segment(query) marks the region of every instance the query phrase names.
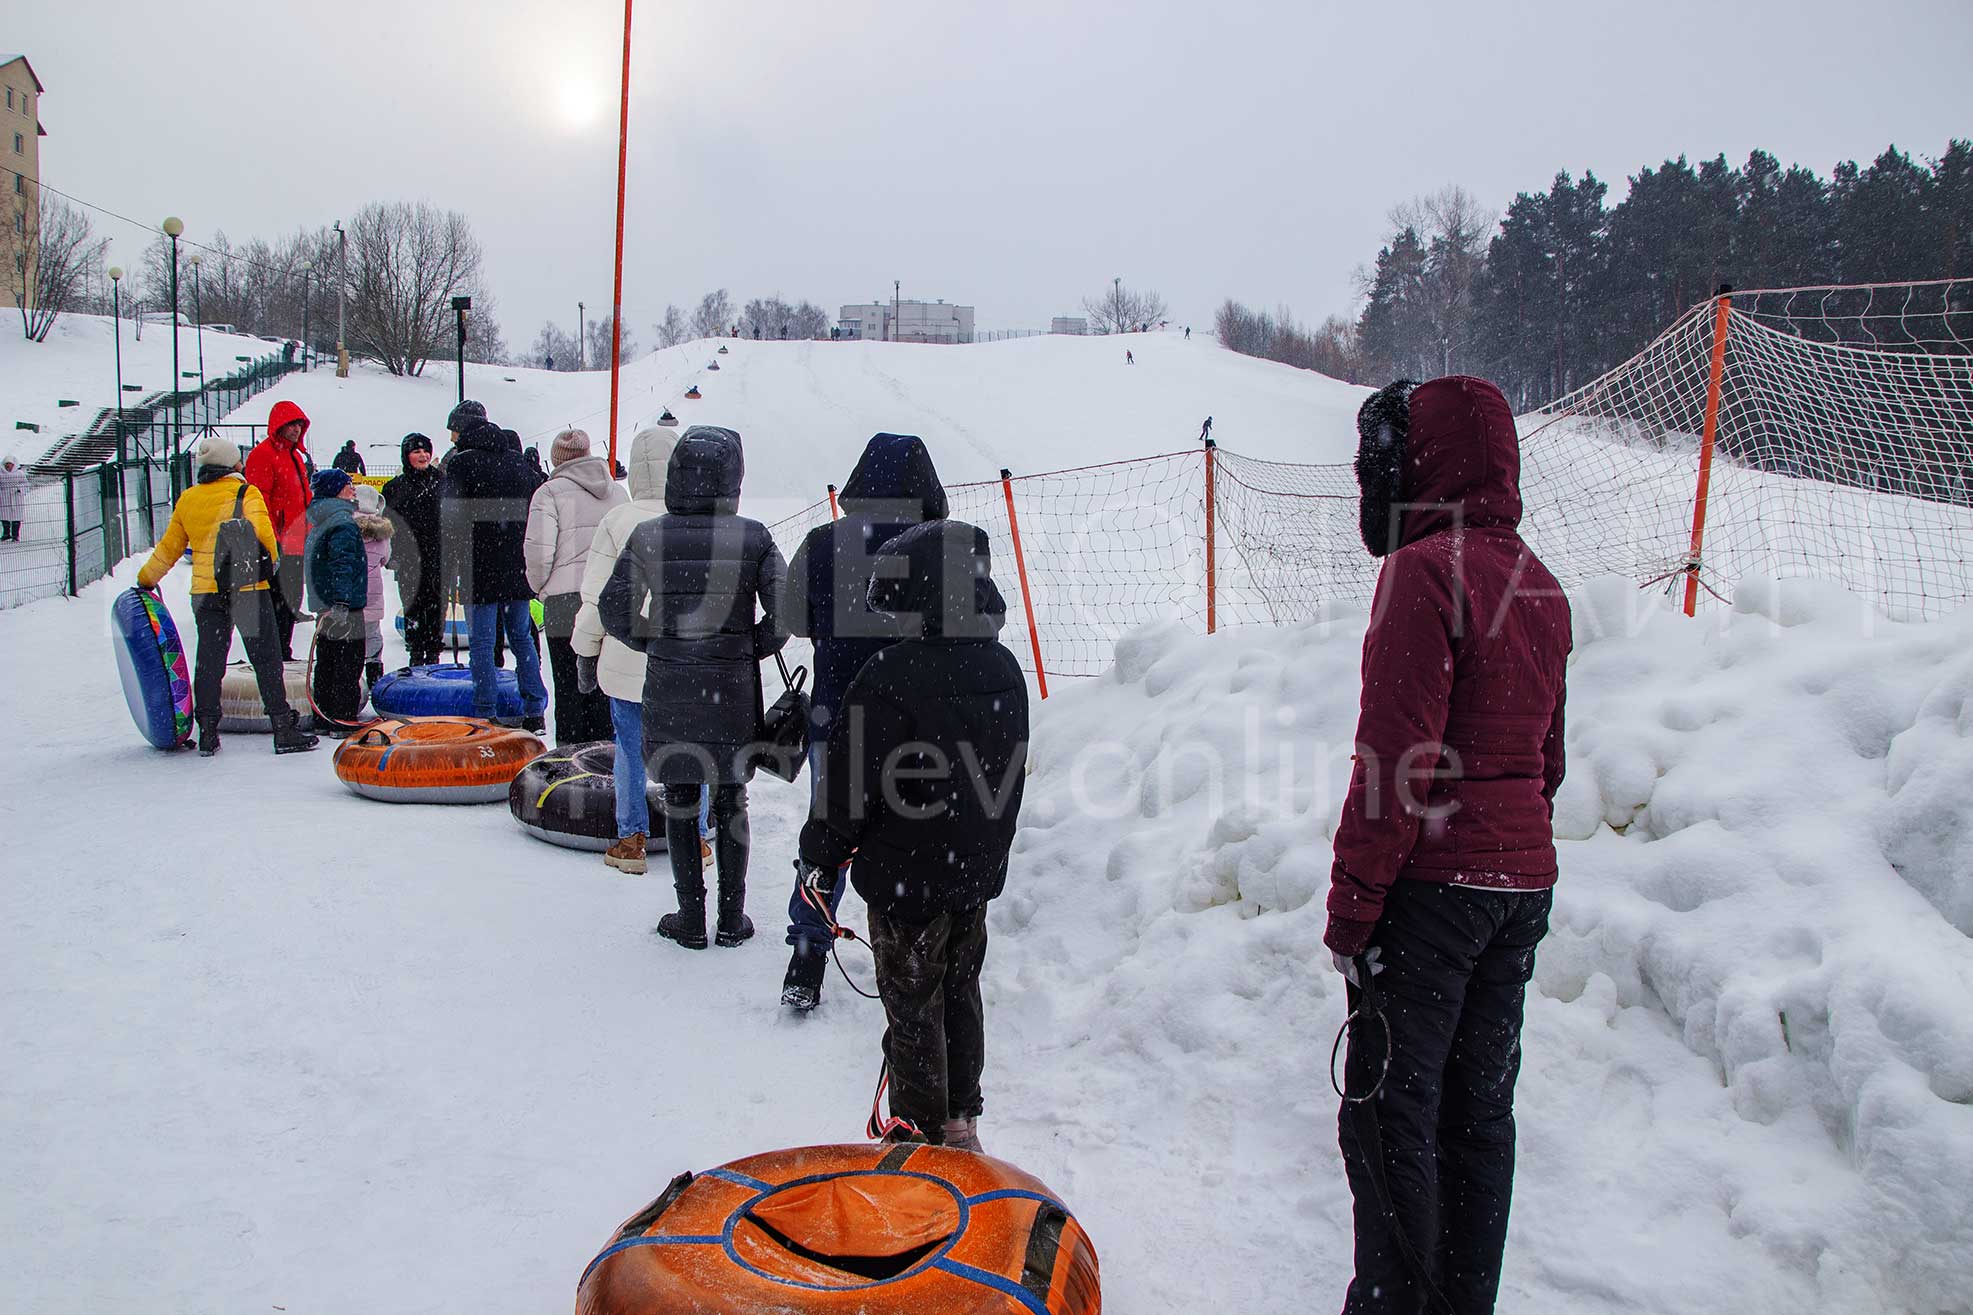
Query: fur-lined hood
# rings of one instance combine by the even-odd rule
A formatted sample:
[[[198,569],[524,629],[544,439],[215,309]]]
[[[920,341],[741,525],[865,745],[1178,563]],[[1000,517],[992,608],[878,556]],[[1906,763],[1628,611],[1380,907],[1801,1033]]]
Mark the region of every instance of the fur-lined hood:
[[[393,522],[386,515],[372,515],[359,512],[353,517],[365,541],[385,542],[392,537],[394,530]]]

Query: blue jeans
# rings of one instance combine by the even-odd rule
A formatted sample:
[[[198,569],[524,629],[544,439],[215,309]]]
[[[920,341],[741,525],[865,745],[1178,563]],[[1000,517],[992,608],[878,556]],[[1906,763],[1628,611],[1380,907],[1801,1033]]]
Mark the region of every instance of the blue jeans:
[[[539,652],[530,629],[529,607],[526,600],[472,605],[468,608],[470,632],[470,665],[473,681],[474,715],[490,719],[498,715],[497,668],[495,661],[495,626],[504,631],[508,648],[514,653],[523,716],[540,717],[547,707],[547,692],[542,679]]]
[[[833,941],[833,934],[805,897],[798,877],[788,905],[790,922],[787,929],[786,940],[789,945],[799,947],[808,941],[808,948],[815,952],[826,951]],[[811,738],[807,756],[811,785],[811,810],[819,786],[821,765],[827,743]],[[838,879],[829,901],[831,919],[836,917],[843,897],[849,864],[845,864],[839,872]]]
[[[641,703],[610,697],[609,702],[615,747],[614,772],[617,830],[619,838],[636,833],[650,834],[650,819],[646,785],[648,778],[643,755]],[[709,834],[710,791],[702,787],[700,797],[699,832],[702,838]]]

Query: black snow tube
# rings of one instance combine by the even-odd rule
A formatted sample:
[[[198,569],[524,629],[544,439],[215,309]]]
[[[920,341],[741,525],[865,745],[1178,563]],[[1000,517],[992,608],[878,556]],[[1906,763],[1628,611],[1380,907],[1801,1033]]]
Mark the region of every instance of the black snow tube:
[[[617,840],[615,814],[614,743],[606,741],[556,747],[530,761],[513,780],[508,793],[509,810],[522,828],[542,840],[568,848],[602,852]],[[664,803],[660,786],[647,782],[647,800],[657,823]],[[662,852],[665,844],[661,825],[647,839],[647,852]]]

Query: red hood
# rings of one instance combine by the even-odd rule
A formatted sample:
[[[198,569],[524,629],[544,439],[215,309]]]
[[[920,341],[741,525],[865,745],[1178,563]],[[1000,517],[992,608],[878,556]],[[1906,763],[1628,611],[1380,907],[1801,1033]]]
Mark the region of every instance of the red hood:
[[[284,426],[291,422],[299,421],[303,427],[301,439],[297,441],[296,446],[302,446],[305,442],[309,421],[308,417],[297,404],[289,400],[283,399],[275,403],[270,412],[266,430],[268,437],[272,440]]]
[[[1510,406],[1494,384],[1475,377],[1447,376],[1422,384],[1410,396],[1403,488],[1406,505],[1400,542],[1407,545],[1437,531],[1458,527],[1517,528],[1522,513],[1518,436]]]

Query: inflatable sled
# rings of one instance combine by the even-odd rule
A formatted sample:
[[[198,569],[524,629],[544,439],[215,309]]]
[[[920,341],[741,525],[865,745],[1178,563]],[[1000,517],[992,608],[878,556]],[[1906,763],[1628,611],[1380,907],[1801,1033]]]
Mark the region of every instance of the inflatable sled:
[[[470,667],[464,665],[438,664],[426,666],[403,668],[385,674],[371,691],[371,704],[378,716],[399,717],[441,716],[468,717],[474,716],[473,685]],[[496,717],[521,717],[523,709],[515,672],[504,667],[496,672]]]
[[[194,729],[191,688],[185,647],[162,599],[132,587],[117,596],[112,607],[113,646],[124,696],[139,731],[153,747],[174,751],[190,741]]]
[[[717,371],[721,369],[720,363],[716,360],[708,364],[707,370],[711,371]]]
[[[1098,1260],[1091,1243],[1068,1210],[1036,1179],[994,1158],[934,1146],[880,1143],[796,1149],[752,1157],[697,1175],[683,1174],[621,1229],[584,1272],[578,1286],[576,1315],[652,1315],[675,1311],[716,1312],[799,1311],[876,1315],[1100,1315]]]
[[[390,802],[466,804],[495,802],[505,797],[515,775],[544,748],[533,735],[469,718],[438,717],[413,721],[385,720],[371,723],[344,741],[333,754],[336,775],[351,791],[364,797]]]
[[[233,662],[226,668],[221,685],[221,717],[218,729],[223,733],[272,733],[272,725],[260,698],[258,682],[251,665],[246,662]],[[313,724],[307,662],[291,661],[285,664],[284,689],[289,706],[299,714],[298,727],[307,731]]]
[[[684,398],[697,400],[703,396],[695,384],[685,392]]]
[[[465,609],[455,604],[448,607],[443,623],[443,640],[446,645],[463,648],[470,643],[469,623]],[[401,613],[395,617],[394,624],[399,636],[404,635],[406,628],[405,619]]]
[[[722,344],[718,349],[718,354],[728,354],[729,348]]]
[[[524,830],[542,840],[569,848],[603,852],[617,840],[615,810],[614,743],[608,741],[557,747],[530,761],[512,781],[507,797],[511,813]],[[662,787],[647,782],[647,800],[655,816],[663,807]],[[663,852],[664,838],[661,826],[647,841],[648,851]]]

